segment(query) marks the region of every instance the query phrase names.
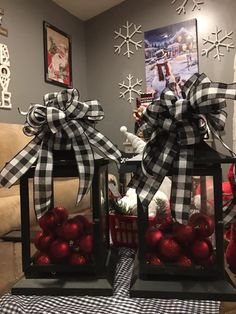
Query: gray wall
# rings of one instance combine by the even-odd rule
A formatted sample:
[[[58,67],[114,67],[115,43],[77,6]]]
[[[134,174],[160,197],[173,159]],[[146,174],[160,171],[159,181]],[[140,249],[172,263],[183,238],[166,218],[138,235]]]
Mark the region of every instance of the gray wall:
[[[85,25],[86,51],[88,62],[87,72],[88,82],[88,93],[89,97],[95,97],[99,98],[103,105],[105,112],[105,118],[103,122],[99,124],[102,131],[121,147],[124,139],[119,130],[121,125],[126,125],[130,131],[133,131],[134,122],[132,116],[132,110],[136,104],[129,104],[126,100],[119,98],[119,90],[118,83],[122,82],[128,73],[132,74],[136,77],[143,79],[143,84],[142,88],[145,92],[145,77],[144,50],[140,49],[129,59],[121,54],[119,55],[114,53],[114,45],[118,43],[114,38],[114,31],[117,30],[128,21],[142,26],[142,32],[191,19],[196,18],[198,25],[198,33],[199,59],[200,72],[204,72],[209,76],[211,80],[225,82],[229,83],[233,81],[233,65],[235,50],[234,48],[228,53],[224,48],[223,52],[225,55],[220,62],[214,59],[212,53],[208,58],[201,56],[201,51],[203,47],[202,37],[206,37],[214,30],[216,25],[223,29],[222,36],[224,35],[224,30],[233,31],[233,40],[236,47],[236,25],[235,21],[236,3],[234,0],[206,0],[200,11],[196,10],[192,11],[192,1],[188,1],[186,8],[187,14],[178,15],[175,10],[182,1],[176,1],[175,5],[171,5],[171,1],[161,0],[128,0],[120,5],[91,20],[87,21]],[[227,124],[225,141],[232,147],[232,108],[233,102],[228,101],[228,109],[229,115]],[[143,40],[143,34],[135,36],[135,39]]]
[[[72,40],[73,86],[79,89],[81,94],[81,99],[87,99],[86,70],[86,58],[84,38],[84,23],[50,1],[46,0],[1,0],[0,7],[4,9],[5,13],[2,26],[8,29],[8,37],[0,36],[0,42],[8,46],[10,58],[11,82],[10,80],[9,90],[12,94],[12,109],[8,110],[0,109],[0,122],[15,123],[24,123],[24,118],[18,114],[17,108],[19,107],[23,110],[27,110],[31,103],[42,102],[43,94],[50,92],[55,92],[63,88],[44,82],[44,75],[43,35],[43,22],[44,20],[62,30],[71,36]]]

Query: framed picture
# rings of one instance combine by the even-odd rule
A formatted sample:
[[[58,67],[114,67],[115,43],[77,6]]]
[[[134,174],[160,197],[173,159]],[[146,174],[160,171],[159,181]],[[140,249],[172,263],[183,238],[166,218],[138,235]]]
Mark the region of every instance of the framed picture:
[[[47,82],[60,86],[68,88],[72,87],[72,76],[71,53],[71,40],[70,36],[55,27],[44,21],[43,24],[44,51],[45,80]]]
[[[198,71],[198,56],[197,33],[197,23],[196,19],[186,21],[160,28],[144,32],[145,48],[145,61],[146,83],[147,92],[155,94],[155,98],[159,98],[162,91],[165,87],[173,88],[178,97],[180,94],[181,88],[185,81]]]

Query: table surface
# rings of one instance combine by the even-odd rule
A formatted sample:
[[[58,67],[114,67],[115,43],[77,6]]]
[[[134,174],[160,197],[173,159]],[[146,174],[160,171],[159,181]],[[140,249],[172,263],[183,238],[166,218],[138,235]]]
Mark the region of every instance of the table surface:
[[[119,251],[119,261],[117,265],[113,293],[113,297],[93,297],[85,296],[81,297],[73,296],[66,297],[60,296],[27,296],[6,294],[0,298],[0,314],[79,314],[109,314],[113,313],[118,314],[139,314],[137,313],[153,314],[218,314],[219,310],[220,302],[216,301],[200,300],[156,299],[130,298],[129,293],[129,289],[132,276],[134,261],[134,251],[130,249],[122,248]]]

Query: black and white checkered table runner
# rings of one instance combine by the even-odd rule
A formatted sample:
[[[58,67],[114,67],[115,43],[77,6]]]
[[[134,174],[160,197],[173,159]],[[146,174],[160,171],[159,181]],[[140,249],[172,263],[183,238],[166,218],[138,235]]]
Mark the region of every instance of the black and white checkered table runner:
[[[158,299],[129,298],[129,287],[132,274],[134,257],[134,251],[123,248],[119,250],[120,258],[117,266],[114,287],[114,293],[112,297],[88,297],[90,296],[81,297],[73,296],[69,297],[41,296],[23,296],[7,294],[0,298],[0,313],[3,314],[96,314],[109,314],[113,313],[118,314],[189,314],[218,314],[220,302],[212,301],[202,301],[182,300],[172,299],[168,300]]]

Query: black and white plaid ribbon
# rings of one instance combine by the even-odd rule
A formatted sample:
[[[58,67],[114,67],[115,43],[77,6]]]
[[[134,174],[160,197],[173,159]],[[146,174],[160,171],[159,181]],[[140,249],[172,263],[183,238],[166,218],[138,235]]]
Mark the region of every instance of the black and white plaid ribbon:
[[[55,93],[49,93],[44,96],[44,105],[36,104],[31,105],[28,111],[25,124],[23,130],[28,135],[35,135],[34,139],[9,162],[5,166],[1,171],[0,176],[0,186],[11,187],[37,160],[34,179],[34,193],[35,211],[38,219],[49,209],[51,204],[52,188],[53,150],[74,150],[77,164],[80,181],[77,199],[77,205],[90,188],[94,172],[94,155],[91,145],[96,147],[105,155],[109,158],[117,162],[121,155],[119,151],[110,140],[94,128],[90,123],[103,119],[104,113],[102,108],[98,101],[94,100],[86,102],[79,102],[79,92],[75,89],[70,89]]]
[[[201,141],[208,126],[213,133],[221,140],[219,133],[224,129],[226,118],[226,112],[222,109],[226,107],[225,99],[236,99],[236,84],[212,83],[205,74],[194,74],[185,84],[182,90],[183,98],[179,100],[171,89],[166,88],[161,95],[160,100],[157,100],[150,104],[142,117],[145,122],[144,127],[149,128],[152,134],[144,149],[142,162],[136,173],[130,182],[129,186],[136,188],[144,210],[147,210],[148,205],[170,169],[172,170],[171,209],[173,218],[180,222],[187,222],[191,200],[192,176],[194,149],[193,145]]]

